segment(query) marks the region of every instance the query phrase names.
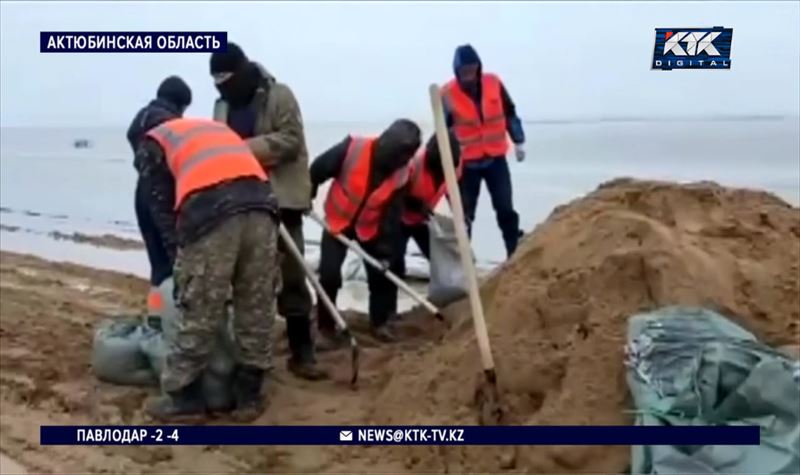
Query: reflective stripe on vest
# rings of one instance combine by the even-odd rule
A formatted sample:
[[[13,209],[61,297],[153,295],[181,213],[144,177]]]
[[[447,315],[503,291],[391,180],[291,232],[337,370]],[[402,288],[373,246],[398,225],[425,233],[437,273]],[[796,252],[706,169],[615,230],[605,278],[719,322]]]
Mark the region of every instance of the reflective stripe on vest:
[[[483,120],[472,98],[462,91],[456,80],[451,80],[443,89],[443,98],[453,118],[453,128],[461,149],[461,158],[466,161],[480,159],[486,157],[504,157],[508,150],[508,142],[506,136],[506,125],[505,112],[503,108],[500,80],[493,74],[487,73],[482,75],[481,92],[481,105]]]
[[[333,232],[340,233],[352,222],[359,210],[366,193],[368,182],[372,148],[375,138],[357,138],[353,137],[349,145],[339,174],[332,183],[325,203],[326,221]]]
[[[194,192],[230,180],[250,176],[266,181],[267,175],[252,153],[249,147],[237,134],[224,124],[203,119],[185,119],[181,118],[168,121],[147,132],[147,135],[157,141],[164,151],[168,166],[175,179],[175,209],[178,210],[187,197]]]
[[[370,171],[372,166],[372,149],[376,138],[358,138],[354,137],[351,141],[338,177],[332,183],[325,202],[326,222],[334,233],[343,232],[354,220],[357,237],[364,242],[374,238],[378,232],[378,226],[386,204],[395,191],[405,185],[408,178],[408,167],[403,167],[382,183],[366,197]]]
[[[437,189],[433,178],[427,167],[427,152],[424,150],[415,157],[411,164],[411,169],[409,181],[409,196],[419,201],[425,205],[428,210],[434,210],[441,198],[447,191],[447,185],[444,179]],[[421,224],[427,221],[427,216],[406,207],[402,214],[402,219],[403,223],[409,226],[413,226]],[[459,164],[455,171],[457,180],[461,179],[463,167],[463,160],[459,160]]]
[[[386,206],[396,191],[406,185],[409,175],[409,171],[407,166],[403,166],[392,174],[388,179],[384,180],[378,188],[371,193],[357,219],[356,226],[356,234],[361,241],[368,241],[374,239],[378,234]]]

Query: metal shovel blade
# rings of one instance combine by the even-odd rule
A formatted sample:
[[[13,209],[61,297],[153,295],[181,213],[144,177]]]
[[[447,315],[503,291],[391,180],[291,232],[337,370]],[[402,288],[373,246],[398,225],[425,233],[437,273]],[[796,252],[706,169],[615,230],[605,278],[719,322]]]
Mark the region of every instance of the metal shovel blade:
[[[478,421],[480,425],[488,426],[491,425],[501,425],[503,421],[504,412],[500,403],[500,399],[494,370],[485,370],[479,377],[476,387],[475,394],[475,403],[478,409]]]

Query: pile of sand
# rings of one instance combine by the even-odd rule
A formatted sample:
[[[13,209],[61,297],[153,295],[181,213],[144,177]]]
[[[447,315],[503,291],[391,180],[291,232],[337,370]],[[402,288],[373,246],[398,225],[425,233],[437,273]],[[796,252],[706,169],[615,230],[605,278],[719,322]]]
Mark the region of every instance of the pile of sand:
[[[696,304],[718,309],[771,345],[797,343],[800,329],[800,211],[769,193],[725,188],[709,182],[687,185],[619,179],[600,186],[595,192],[555,210],[548,220],[527,236],[514,257],[483,286],[484,303],[508,424],[610,425],[631,423],[625,411],[631,408],[622,363],[627,318],[635,312],[672,304]],[[433,349],[395,359],[387,370],[385,387],[374,403],[371,422],[394,424],[476,424],[473,394],[480,364],[470,321],[466,320]],[[535,472],[587,472],[620,473],[628,464],[628,447],[522,447],[517,452],[488,447],[397,447],[380,457],[398,457],[412,471],[496,471],[502,467]],[[460,302],[453,311],[467,317],[468,307]]]

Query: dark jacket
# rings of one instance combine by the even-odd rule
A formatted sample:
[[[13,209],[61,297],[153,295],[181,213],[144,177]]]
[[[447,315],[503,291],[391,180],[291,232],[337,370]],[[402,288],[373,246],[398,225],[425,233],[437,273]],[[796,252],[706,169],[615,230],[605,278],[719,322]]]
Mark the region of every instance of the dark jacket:
[[[310,186],[308,172],[308,155],[301,112],[297,101],[291,89],[286,85],[278,81],[261,66],[256,63],[261,75],[261,84],[257,90],[249,106],[254,113],[254,134],[246,141],[256,157],[270,176],[270,180],[282,208],[305,210],[310,208]],[[219,97],[215,102],[213,114],[214,120],[228,123],[230,118],[230,105]]]
[[[127,139],[131,147],[134,154],[137,152],[138,146],[141,141],[144,137],[146,132],[164,122],[181,117],[180,109],[175,105],[164,99],[158,98],[153,100],[139,111],[132,120],[127,132]]]
[[[501,81],[501,97],[506,118],[507,130],[512,142],[516,144],[521,144],[525,142],[525,136],[521,121],[517,115],[515,105],[505,87]],[[477,63],[479,67],[478,78],[483,74],[482,63],[476,51],[469,45],[462,45],[457,48],[454,56],[453,67],[454,75],[458,81],[458,69],[463,65]],[[480,81],[474,88],[467,88],[459,82],[462,90],[473,99],[482,118],[482,108],[480,107],[482,96]],[[453,116],[446,103],[444,105],[446,122],[448,127],[453,127]]]
[[[391,197],[382,220],[378,234],[371,246],[375,258],[382,259],[387,259],[392,256],[394,242],[400,229],[400,218],[404,200],[405,190],[400,190]],[[328,180],[338,177],[345,159],[352,137],[348,136],[313,160],[310,170],[312,190],[312,197],[316,195],[317,188]],[[366,197],[376,189],[383,181],[389,177],[395,170],[384,170],[376,166],[371,167]],[[354,237],[354,227],[352,223],[343,233],[350,237]]]
[[[260,210],[277,217],[278,205],[269,183],[255,178],[245,178],[228,181],[190,194],[177,211],[174,210],[175,200],[175,180],[167,164],[162,148],[153,139],[144,138],[136,152],[135,166],[139,173],[140,184],[148,197],[148,203],[154,220],[162,236],[168,253],[173,263],[178,246],[184,246],[200,239],[231,216],[242,212]]]

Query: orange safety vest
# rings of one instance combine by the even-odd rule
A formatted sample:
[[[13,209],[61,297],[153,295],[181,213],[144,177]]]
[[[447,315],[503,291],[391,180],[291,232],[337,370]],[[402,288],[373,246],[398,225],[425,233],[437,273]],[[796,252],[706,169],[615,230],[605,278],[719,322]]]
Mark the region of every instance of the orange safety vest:
[[[433,210],[447,190],[446,182],[444,181],[436,188],[434,180],[426,166],[427,158],[426,150],[424,150],[414,158],[410,166],[409,190],[408,190],[409,196],[418,200],[424,204],[428,209]],[[405,225],[412,226],[418,225],[427,221],[427,216],[406,208],[402,214],[402,220]],[[456,171],[457,180],[461,178],[463,167],[463,160],[460,160]]]
[[[355,229],[358,239],[363,242],[371,240],[377,236],[384,210],[393,194],[408,182],[408,167],[402,167],[385,180],[366,197],[373,156],[373,149],[376,139],[355,137],[350,142],[340,173],[331,184],[325,203],[326,222],[333,233],[341,233],[355,220]]]
[[[461,159],[467,161],[480,159],[486,157],[505,157],[509,147],[506,135],[506,122],[501,93],[501,83],[498,77],[489,73],[484,73],[481,78],[482,90],[481,107],[483,115],[483,121],[472,98],[462,91],[457,81],[453,79],[443,87],[443,98],[454,120],[453,127],[461,149]]]
[[[175,180],[175,210],[179,209],[187,196],[199,190],[233,179],[251,176],[266,181],[269,177],[250,150],[249,146],[231,129],[225,124],[205,119],[192,119],[180,118],[167,121],[146,133],[162,147],[169,168]]]

